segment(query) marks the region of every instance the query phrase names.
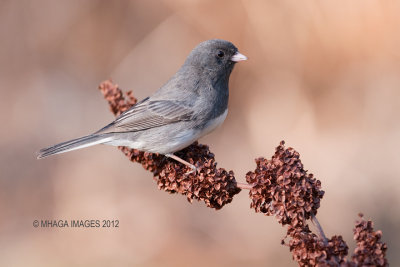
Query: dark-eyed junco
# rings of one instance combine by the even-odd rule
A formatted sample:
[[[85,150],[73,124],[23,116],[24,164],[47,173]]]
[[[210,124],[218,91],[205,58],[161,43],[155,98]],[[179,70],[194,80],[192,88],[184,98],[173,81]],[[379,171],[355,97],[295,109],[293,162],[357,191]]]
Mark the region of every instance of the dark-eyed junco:
[[[172,154],[188,146],[201,137],[209,133],[222,123],[227,116],[229,91],[228,86],[230,75],[236,62],[246,60],[247,57],[239,53],[237,48],[231,42],[216,39],[203,42],[193,49],[182,66],[170,80],[152,95],[142,100],[123,113],[111,123],[93,134],[65,142],[40,150],[37,157],[39,159],[55,154],[66,152],[98,144],[104,144],[116,146],[125,146],[143,151],[163,154],[180,162],[196,170],[195,166]]]

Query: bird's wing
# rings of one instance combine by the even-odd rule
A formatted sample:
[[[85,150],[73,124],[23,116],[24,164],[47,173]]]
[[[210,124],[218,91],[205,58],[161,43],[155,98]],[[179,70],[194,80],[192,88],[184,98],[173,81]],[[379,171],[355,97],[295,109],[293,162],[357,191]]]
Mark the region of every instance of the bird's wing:
[[[192,109],[183,102],[167,100],[153,100],[146,98],[131,108],[120,115],[116,120],[99,131],[99,133],[124,132],[139,131],[162,126],[168,124],[192,119],[193,114]]]

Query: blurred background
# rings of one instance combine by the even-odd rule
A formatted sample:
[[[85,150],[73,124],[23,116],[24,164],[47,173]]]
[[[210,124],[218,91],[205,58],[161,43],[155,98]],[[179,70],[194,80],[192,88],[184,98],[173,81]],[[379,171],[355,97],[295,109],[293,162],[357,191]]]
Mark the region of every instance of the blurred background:
[[[250,60],[237,64],[231,76],[229,114],[224,124],[214,132],[200,141],[209,145],[221,167],[234,170],[238,181],[244,182],[246,172],[255,168],[254,158],[261,156],[271,157],[280,140],[299,151],[305,167],[319,179],[326,193],[317,215],[327,235],[342,234],[353,251],[352,230],[359,211],[375,222],[375,228],[383,230],[383,240],[388,243],[389,264],[400,266],[400,212],[400,123],[400,2],[395,0],[317,1],[267,1],[263,0],[185,1],[181,0],[161,1],[49,1],[2,1],[0,5],[0,116],[3,127],[0,133],[0,266],[296,266],[287,247],[279,245],[286,232],[274,219],[249,210],[250,201],[246,192],[237,195],[231,203],[219,211],[210,209],[200,202],[189,204],[184,196],[168,194],[158,189],[149,172],[144,171],[140,165],[129,162],[122,153],[113,147],[98,146],[37,161],[34,153],[41,148],[93,132],[111,121],[113,117],[97,87],[101,81],[111,78],[125,90],[132,90],[137,98],[142,99],[160,87],[177,70],[193,47],[200,42],[212,38],[231,40]],[[32,224],[34,219],[100,219],[120,220],[119,229],[34,228]]]

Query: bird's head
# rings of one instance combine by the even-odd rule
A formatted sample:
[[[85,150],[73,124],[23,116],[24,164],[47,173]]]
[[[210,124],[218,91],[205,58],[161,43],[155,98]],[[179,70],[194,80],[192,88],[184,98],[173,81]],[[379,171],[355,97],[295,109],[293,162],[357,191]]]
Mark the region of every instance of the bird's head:
[[[223,40],[217,39],[211,39],[213,40],[208,40],[201,43],[194,48],[189,55],[186,60],[184,66],[190,66],[220,75],[224,73],[224,72],[229,75],[233,68],[235,64],[240,61],[247,60],[247,57],[242,54],[238,52],[238,50],[231,42]]]

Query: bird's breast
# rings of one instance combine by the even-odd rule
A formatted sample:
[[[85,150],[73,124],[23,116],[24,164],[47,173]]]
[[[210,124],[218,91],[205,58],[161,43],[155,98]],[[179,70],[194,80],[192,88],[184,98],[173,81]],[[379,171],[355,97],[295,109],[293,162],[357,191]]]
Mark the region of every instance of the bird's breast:
[[[226,109],[222,114],[214,118],[209,120],[206,124],[202,131],[202,136],[206,135],[215,129],[223,123],[226,118],[228,113],[228,109]]]

